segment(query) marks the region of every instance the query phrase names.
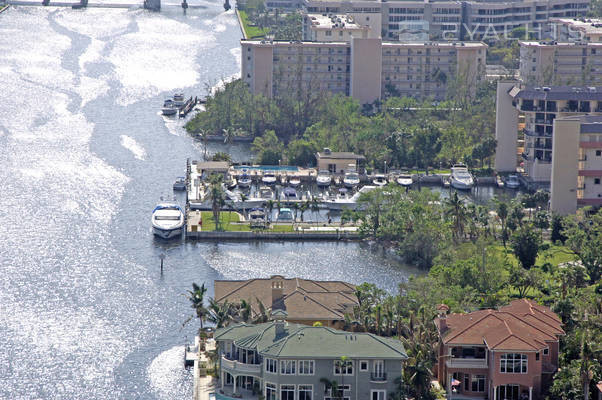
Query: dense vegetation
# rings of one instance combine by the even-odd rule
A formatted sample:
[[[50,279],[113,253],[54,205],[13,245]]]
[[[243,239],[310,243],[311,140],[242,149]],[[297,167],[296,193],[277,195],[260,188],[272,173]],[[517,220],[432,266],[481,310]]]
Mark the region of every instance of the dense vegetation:
[[[366,155],[370,167],[382,169],[385,163],[390,167],[403,168],[417,167],[423,169],[462,161],[476,167],[489,165],[495,150],[495,83],[482,83],[474,97],[462,95],[437,104],[431,100],[420,101],[410,98],[391,97],[370,107],[363,107],[353,98],[342,96],[332,96],[300,89],[296,92],[270,99],[261,95],[252,95],[243,81],[237,80],[226,85],[207,100],[206,111],[198,113],[185,127],[194,135],[222,134],[227,137],[240,136],[250,136],[255,138],[254,147],[259,163],[273,163],[278,159],[301,166],[309,166],[315,162],[314,155],[318,149],[329,147],[334,151],[352,151]],[[461,89],[453,93],[464,93]]]
[[[243,4],[239,4],[238,8],[243,24],[245,30],[249,39],[268,37],[278,40],[302,40],[302,23],[303,19],[302,14],[298,12],[288,13],[282,13],[279,9],[271,10],[266,9],[264,0],[248,0]]]

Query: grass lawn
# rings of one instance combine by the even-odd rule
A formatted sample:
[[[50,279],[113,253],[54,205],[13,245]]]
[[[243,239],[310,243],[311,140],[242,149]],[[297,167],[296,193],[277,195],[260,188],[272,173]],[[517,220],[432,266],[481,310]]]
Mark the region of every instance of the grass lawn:
[[[241,20],[243,24],[243,28],[248,39],[258,38],[262,38],[266,36],[265,35],[269,33],[269,28],[265,28],[261,29],[255,26],[251,26],[248,15],[247,15],[246,11],[239,10],[238,12]]]
[[[550,248],[547,250],[539,253],[536,263],[537,266],[541,266],[548,261],[552,265],[556,266],[560,263],[571,261],[575,261],[577,257],[570,249],[564,246],[554,245],[550,244]],[[500,254],[506,254],[514,265],[518,265],[518,261],[512,253],[512,251],[509,244],[507,250],[504,250],[503,245],[491,246]]]
[[[238,213],[230,211],[222,211],[219,218],[221,223],[221,226],[224,231],[250,231],[250,225],[246,222],[240,222],[240,216]],[[202,231],[215,231],[215,221],[213,217],[213,213],[210,211],[201,211],[202,221]]]

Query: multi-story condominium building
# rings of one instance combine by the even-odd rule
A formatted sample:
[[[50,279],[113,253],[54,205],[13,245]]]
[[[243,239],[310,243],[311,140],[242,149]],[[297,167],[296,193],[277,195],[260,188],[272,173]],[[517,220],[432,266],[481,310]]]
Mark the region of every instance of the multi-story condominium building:
[[[602,19],[595,19],[555,18],[550,20],[550,26],[551,30],[550,35],[552,39],[558,42],[602,42]]]
[[[216,330],[214,337],[218,344],[219,358],[220,389],[216,395],[217,400],[230,398],[257,399],[259,389],[266,400],[330,400],[338,397],[347,400],[387,400],[397,387],[395,380],[401,376],[402,364],[407,358],[404,348],[400,341],[381,337],[367,333],[355,333],[340,331],[327,327],[298,325],[285,322],[286,312],[278,310],[273,313],[274,321],[256,325],[239,324]],[[324,379],[337,382],[339,392],[333,392],[331,385],[323,383]]]
[[[496,109],[496,138],[497,142],[495,166],[498,171],[515,171],[517,165],[516,154],[517,144],[518,116],[520,112],[525,116],[524,143],[524,151],[522,158],[526,175],[534,182],[550,183],[553,159],[553,143],[557,136],[554,129],[554,122],[556,118],[580,115],[602,115],[602,87],[579,87],[561,86],[545,87],[521,86],[513,82],[499,82]]]
[[[574,213],[579,206],[602,206],[602,116],[570,116],[554,119],[554,132],[553,155],[551,186],[551,211],[564,215]]]
[[[303,33],[303,40],[317,42],[331,42],[350,41],[352,37],[363,38],[373,37],[371,34],[372,32],[369,25],[362,25],[357,23],[352,15],[322,14],[304,14]]]
[[[348,15],[352,16],[356,24],[370,27],[370,38],[374,38],[381,37],[381,33],[383,24],[382,13],[382,4],[380,0],[362,0],[354,1],[332,0],[306,0],[303,7],[307,13],[314,14],[324,14],[327,16],[331,14]]]
[[[301,86],[307,90],[320,91],[353,96],[362,103],[369,103],[393,93],[403,96],[445,98],[447,86],[457,76],[473,91],[485,72],[486,44],[478,42],[383,43],[381,39],[365,39],[352,37],[351,42],[287,42],[242,40],[242,78],[249,86],[252,93],[270,96]]]
[[[526,41],[520,43],[520,78],[524,83],[536,85],[575,85],[588,86],[602,83],[602,42],[567,42],[561,43],[552,41],[544,42]]]
[[[537,304],[529,300],[523,299],[513,301],[508,305],[497,310],[487,309],[465,314],[446,314],[450,310],[445,304],[438,307],[438,316],[435,321],[439,334],[439,342],[437,372],[438,380],[447,390],[447,399],[486,398],[496,400],[504,400],[541,399],[549,385],[558,365],[559,337],[564,335],[560,319],[548,308]]]
[[[304,0],[304,8],[310,13],[349,13],[355,17],[357,12],[361,13],[363,23],[366,17],[374,23],[376,13],[380,14],[382,37],[388,40],[406,40],[414,34],[422,32],[427,34],[424,38],[433,40],[444,39],[480,40],[485,37],[498,38],[510,33],[513,28],[526,27],[529,31],[540,35],[539,40],[550,30],[548,26],[551,18],[572,18],[586,15],[589,5],[589,0],[573,0],[569,2],[562,0],[531,0],[499,2],[495,1],[409,0],[370,1],[352,2],[340,0]]]
[[[269,314],[272,310],[285,309],[288,314],[287,320],[292,323],[312,325],[316,322],[328,327],[342,327],[345,322],[345,314],[352,312],[353,308],[358,305],[358,300],[355,294],[355,286],[346,282],[336,281],[320,281],[297,278],[285,278],[279,275],[274,275],[269,278],[259,278],[247,280],[215,280],[214,285],[214,297],[217,302],[222,303],[227,301],[231,304],[238,304],[244,299],[251,307],[251,319],[260,316],[263,308]]]

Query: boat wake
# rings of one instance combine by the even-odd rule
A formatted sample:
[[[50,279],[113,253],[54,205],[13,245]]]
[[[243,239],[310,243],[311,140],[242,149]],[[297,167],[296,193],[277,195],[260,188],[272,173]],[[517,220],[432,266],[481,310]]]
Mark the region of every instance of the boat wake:
[[[147,375],[152,387],[156,394],[158,399],[172,399],[177,398],[181,399],[188,398],[192,398],[192,376],[190,372],[184,368],[183,358],[184,350],[184,346],[176,346],[159,354],[151,363],[147,370]]]
[[[137,160],[145,161],[147,155],[145,149],[132,138],[125,135],[120,135],[120,142],[122,146],[130,151],[134,156]]]

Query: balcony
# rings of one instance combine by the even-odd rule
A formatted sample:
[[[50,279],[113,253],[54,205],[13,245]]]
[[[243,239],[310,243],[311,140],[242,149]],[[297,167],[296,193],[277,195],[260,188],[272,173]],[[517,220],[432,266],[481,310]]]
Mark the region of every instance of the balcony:
[[[376,373],[372,372],[370,376],[370,382],[379,383],[386,383],[387,381],[387,374],[385,373]]]
[[[485,358],[479,359],[481,358],[453,358],[446,361],[446,366],[449,368],[456,368],[460,369],[475,368],[475,369],[488,368],[488,360]]]
[[[233,360],[229,360],[224,356],[222,356],[221,361],[221,368],[227,371],[233,375],[238,375],[249,374],[253,375],[260,376],[261,370],[261,364],[248,364]]]

